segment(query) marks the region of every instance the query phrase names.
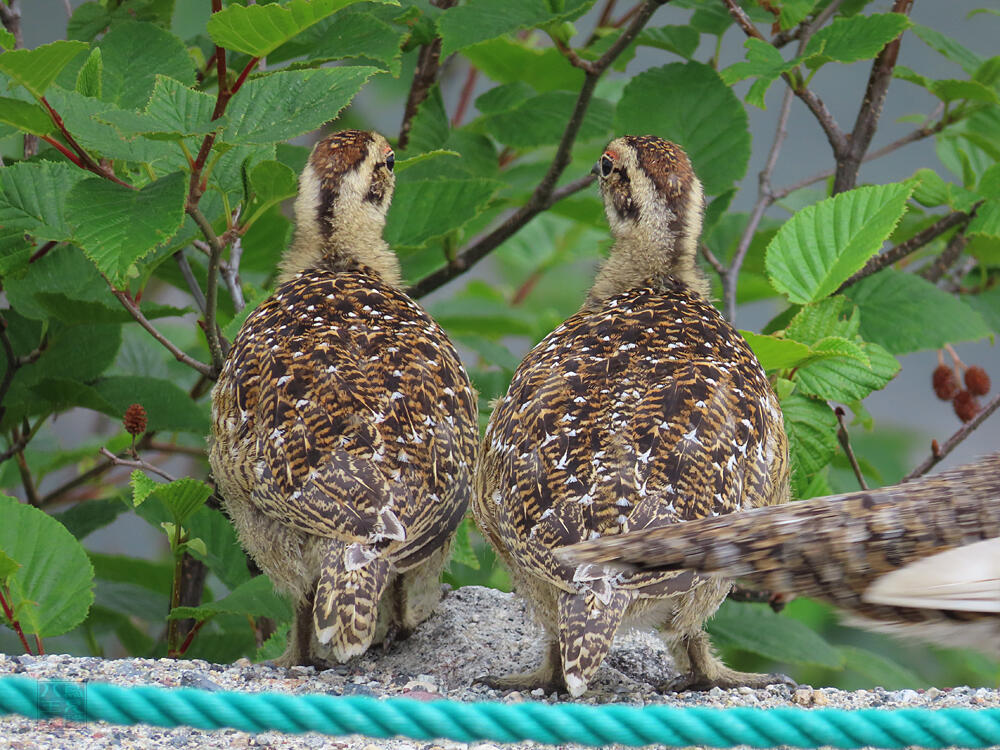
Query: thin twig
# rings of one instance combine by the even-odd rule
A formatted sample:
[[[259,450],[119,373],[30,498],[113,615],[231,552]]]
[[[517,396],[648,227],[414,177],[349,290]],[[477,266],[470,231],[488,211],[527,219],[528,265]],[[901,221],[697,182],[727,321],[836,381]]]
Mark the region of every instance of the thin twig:
[[[216,323],[216,317],[218,297],[218,286],[219,266],[223,250],[223,246],[216,235],[210,223],[197,206],[189,204],[187,211],[198,225],[205,237],[211,250],[209,257],[204,319],[205,323],[205,331],[208,342],[213,367],[216,373],[221,370],[224,360],[224,349],[223,338],[218,331]]]
[[[0,0],[0,22],[15,38],[14,49],[18,49],[23,48],[23,40],[21,24],[21,12],[18,6],[18,0],[9,0],[9,6]]]
[[[705,259],[717,274],[724,285],[727,272],[726,268],[718,258],[714,254],[708,246],[703,242],[700,246],[701,253]]]
[[[852,189],[856,184],[861,163],[875,133],[882,111],[886,95],[893,76],[893,71],[897,61],[903,32],[887,45],[877,54],[872,66],[864,97],[858,111],[854,127],[848,139],[847,148],[837,155],[837,167],[832,191],[834,195]],[[913,0],[895,0],[891,12],[908,15],[912,6]]]
[[[792,90],[787,88],[783,97],[775,134],[765,166],[758,175],[759,194],[757,200],[742,234],[736,251],[723,278],[724,303],[727,317],[731,323],[735,324],[736,316],[736,300],[740,270],[758,227],[764,215],[774,200],[770,185],[770,178],[776,166],[781,147],[787,134],[787,124],[791,108]]]
[[[819,28],[836,13],[843,1],[844,0],[833,0],[818,14],[811,20],[807,19],[792,29],[785,30],[780,32],[772,38],[771,42],[775,47],[780,49],[792,41],[799,39],[809,30]]]
[[[194,274],[190,264],[182,250],[176,252],[173,256],[180,270],[202,316],[205,316],[206,306],[206,302],[205,297]]]
[[[112,465],[132,468],[155,474],[169,482],[176,481],[176,478],[172,476],[167,472],[141,458],[135,459],[127,459],[114,454],[102,446],[99,451],[101,455],[108,459]]]
[[[590,63],[575,105],[549,168],[526,203],[506,218],[498,227],[475,241],[455,256],[447,265],[418,281],[411,289],[413,296],[420,297],[437,288],[465,271],[518,231],[535,216],[549,207],[556,196],[560,198],[587,185],[592,177],[575,181],[570,191],[555,191],[555,185],[570,162],[570,154],[600,76],[635,38],[655,11],[668,0],[644,0],[629,26],[599,59]]]
[[[936,284],[957,261],[963,252],[969,240],[962,230],[958,230],[952,237],[940,255],[934,261],[921,271],[919,275],[926,280]]]
[[[106,280],[113,294],[138,323],[146,330],[179,361],[205,376],[214,380],[216,376],[216,372],[212,367],[189,356],[163,335],[143,314],[136,303],[132,299],[127,290],[119,290],[112,285],[110,280]]]
[[[931,451],[931,455],[900,481],[905,483],[925,474],[948,455],[1000,406],[1000,394],[998,394],[970,421],[957,430],[944,444]]]
[[[118,178],[110,167],[101,166],[90,155],[75,139],[69,131],[60,115],[48,102],[43,95],[38,101],[46,110],[50,118],[70,147],[78,157],[77,165],[97,175],[130,189],[136,189],[132,185]],[[57,143],[49,139],[45,139],[51,143]]]
[[[834,410],[838,423],[837,438],[843,450],[849,461],[861,489],[866,491],[868,488],[857,459],[853,451],[850,441],[849,435],[845,421],[845,412],[843,408],[839,406]]]
[[[451,126],[454,128],[460,126],[465,116],[467,110],[472,100],[472,96],[475,90],[475,86],[478,75],[478,70],[473,64],[469,63],[467,74],[460,92],[459,100],[451,120]]]
[[[837,289],[835,293],[840,293],[857,282],[893,264],[906,257],[947,231],[970,220],[971,215],[961,211],[955,211],[922,230],[910,238],[879,255],[874,256],[867,261],[863,268],[850,277]]]

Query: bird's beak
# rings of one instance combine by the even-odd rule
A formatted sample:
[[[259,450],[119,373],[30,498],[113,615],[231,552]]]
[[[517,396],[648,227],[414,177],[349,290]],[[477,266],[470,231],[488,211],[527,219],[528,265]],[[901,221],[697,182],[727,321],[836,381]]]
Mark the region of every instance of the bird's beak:
[[[594,176],[600,176],[601,171],[600,164],[600,159],[594,165],[590,171]]]

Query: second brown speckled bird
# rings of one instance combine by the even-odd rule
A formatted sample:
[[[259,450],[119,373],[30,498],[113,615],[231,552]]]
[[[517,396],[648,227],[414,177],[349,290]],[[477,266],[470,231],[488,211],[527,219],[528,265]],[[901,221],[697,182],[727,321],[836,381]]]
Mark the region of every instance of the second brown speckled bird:
[[[243,546],[277,586],[293,598],[296,617],[282,665],[342,662],[383,638],[404,635],[429,615],[440,597],[439,577],[453,534],[467,507],[478,434],[476,401],[467,375],[447,335],[401,288],[399,263],[381,236],[395,183],[393,151],[382,135],[344,130],[317,143],[301,176],[294,243],[282,258],[278,289],[250,314],[235,340],[213,392],[213,422],[210,457],[213,472]]]
[[[788,499],[787,447],[780,405],[749,346],[706,299],[708,283],[695,261],[703,214],[703,192],[686,155],[678,146],[653,136],[626,137],[611,142],[595,167],[615,244],[582,308],[528,353],[489,421],[477,470],[473,511],[486,536],[509,566],[518,592],[527,598],[548,634],[544,663],[534,673],[484,679],[498,688],[565,688],[576,697],[584,692],[623,623],[661,626],[680,670],[690,670],[675,687],[765,685],[780,677],[731,671],[713,655],[702,625],[724,600],[730,584],[682,573],[611,573],[589,565],[567,565],[554,558],[554,549],[576,542],[783,502]]]
[[[767,590],[822,598],[845,612],[853,623],[867,628],[951,646],[968,646],[1000,658],[1000,453],[981,461],[904,484],[802,501],[779,507],[763,508],[727,518],[706,518],[681,527],[652,529],[583,543],[556,552],[559,558],[572,564],[611,564],[633,570],[661,571],[685,569],[744,581]]]

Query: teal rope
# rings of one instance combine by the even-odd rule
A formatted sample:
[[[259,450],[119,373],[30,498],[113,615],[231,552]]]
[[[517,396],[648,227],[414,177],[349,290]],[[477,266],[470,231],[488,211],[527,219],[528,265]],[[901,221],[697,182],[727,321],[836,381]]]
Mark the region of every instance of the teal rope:
[[[598,706],[536,703],[467,703],[444,700],[425,702],[402,698],[380,700],[356,696],[260,694],[146,687],[125,688],[102,683],[42,682],[19,677],[0,678],[0,715],[14,713],[34,718],[74,718],[87,721],[103,720],[117,724],[149,724],[167,727],[183,725],[205,729],[233,728],[253,733],[272,730],[293,733],[315,731],[330,735],[359,734],[382,738],[401,736],[422,740],[442,738],[468,742],[483,740],[510,742],[529,740],[545,743],[609,744],[731,747],[742,744],[760,747],[783,745],[807,748],[822,746],[899,748],[904,746],[977,748],[1000,744],[1000,709],[917,709],[844,711],[832,709],[681,708],[657,705],[640,708],[618,704]]]

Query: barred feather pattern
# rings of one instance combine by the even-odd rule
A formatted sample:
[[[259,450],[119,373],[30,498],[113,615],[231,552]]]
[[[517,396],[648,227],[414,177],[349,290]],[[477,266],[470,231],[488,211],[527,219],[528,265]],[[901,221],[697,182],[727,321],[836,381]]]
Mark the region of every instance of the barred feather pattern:
[[[1000,454],[994,454],[974,463],[900,485],[809,500],[721,518],[707,518],[676,528],[660,528],[586,542],[558,551],[557,556],[566,564],[664,573],[683,569],[740,580],[771,591],[813,596],[830,602],[866,626],[953,645],[961,642],[1000,656],[1000,522]],[[956,603],[943,596],[935,607],[931,578],[961,582],[963,570],[943,571],[926,579],[927,595],[914,606],[894,606],[881,602],[886,592],[872,593],[873,586],[893,574],[934,556],[945,566],[952,560],[977,577],[964,585],[980,599]],[[972,571],[966,558],[941,554],[974,545],[986,572]]]
[[[529,594],[546,628],[561,640],[565,681],[575,695],[574,683],[584,685],[604,658],[620,622],[663,599],[686,594],[701,585],[700,579],[671,572],[603,572],[594,566],[562,563],[552,551],[567,544],[741,511],[787,500],[787,446],[778,402],[761,367],[744,340],[710,304],[669,274],[651,279],[594,307],[586,307],[557,328],[530,352],[514,374],[508,393],[495,409],[485,433],[473,504],[478,523],[510,567],[521,588],[529,591],[551,586],[559,591],[557,606],[546,605],[549,593]],[[721,589],[718,599],[696,621],[709,617],[726,593]]]
[[[317,641],[330,644],[337,662],[365,650],[372,641],[379,600],[394,577],[423,564],[447,545],[467,506],[478,431],[476,401],[469,379],[445,333],[415,302],[360,263],[354,269],[309,269],[283,284],[248,317],[232,347],[213,394],[213,436],[210,453],[213,470],[242,543],[277,585],[301,603],[315,591],[314,619]]]

